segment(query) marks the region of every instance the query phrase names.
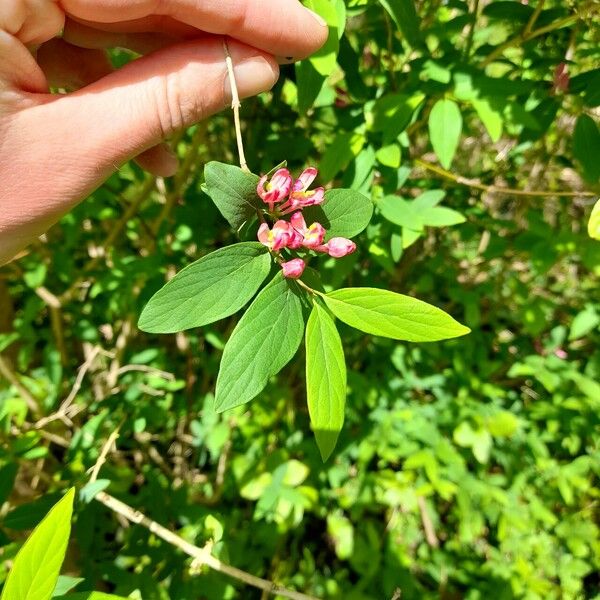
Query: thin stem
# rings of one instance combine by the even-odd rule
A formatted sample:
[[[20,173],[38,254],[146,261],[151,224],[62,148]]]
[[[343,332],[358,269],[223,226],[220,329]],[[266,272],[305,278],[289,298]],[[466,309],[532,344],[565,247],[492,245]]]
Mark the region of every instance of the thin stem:
[[[95,499],[114,512],[124,517],[132,523],[141,525],[166,542],[173,546],[178,548],[194,559],[194,568],[205,565],[214,570],[273,595],[277,595],[294,600],[318,600],[317,598],[302,593],[287,589],[272,582],[252,575],[235,567],[225,564],[211,554],[212,545],[211,541],[203,548],[196,546],[146,516],[146,515],[102,491],[96,495]]]
[[[490,193],[522,196],[539,197],[551,197],[555,196],[568,197],[596,197],[595,193],[584,191],[533,191],[487,185],[471,179],[454,174],[449,171],[420,159],[415,159],[416,164],[425,169],[457,183],[466,186]]]
[[[469,27],[464,55],[467,60],[471,53],[472,46],[473,42],[474,34],[475,27],[477,20],[479,8],[479,0],[474,0],[474,4],[472,12],[473,14],[473,20]]]
[[[247,163],[245,155],[241,127],[240,113],[241,103],[237,87],[234,70],[233,61],[231,56],[226,38],[223,38],[223,44],[232,96],[232,104],[231,104],[234,115],[234,120],[236,137],[240,164],[241,169],[250,173]]]

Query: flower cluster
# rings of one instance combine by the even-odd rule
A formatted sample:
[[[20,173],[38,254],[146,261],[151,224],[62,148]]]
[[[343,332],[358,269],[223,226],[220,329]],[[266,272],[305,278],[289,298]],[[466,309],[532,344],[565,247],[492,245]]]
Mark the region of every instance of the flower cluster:
[[[258,240],[273,252],[279,252],[284,249],[297,251],[325,253],[335,258],[341,258],[355,251],[356,245],[350,239],[335,237],[324,243],[326,231],[321,224],[316,222],[308,226],[301,211],[307,207],[321,204],[326,196],[323,187],[308,190],[318,173],[316,168],[308,167],[295,182],[287,169],[278,169],[269,180],[268,176],[263,176],[258,183],[257,190],[258,195],[268,206],[268,211],[276,220],[271,229],[267,223],[263,223],[258,230]],[[280,263],[285,277],[296,279],[302,275],[306,266],[306,260],[302,258],[295,258]],[[279,218],[291,214],[290,221]]]

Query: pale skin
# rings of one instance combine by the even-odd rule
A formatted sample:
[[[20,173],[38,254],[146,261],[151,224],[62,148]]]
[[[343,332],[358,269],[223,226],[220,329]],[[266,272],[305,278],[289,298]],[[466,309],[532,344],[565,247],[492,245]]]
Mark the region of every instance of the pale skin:
[[[222,41],[225,35],[233,61],[239,95],[244,98],[269,90],[279,77],[278,61],[306,58],[326,41],[328,30],[322,20],[295,0],[0,0],[0,265],[6,263],[88,195],[125,162],[134,158],[142,167],[159,176],[171,176],[177,171],[177,160],[163,141],[176,131],[201,120],[225,108],[232,101]],[[144,55],[118,71],[113,71],[104,50],[113,47],[126,47]],[[69,90],[68,94],[50,94],[51,87]]]

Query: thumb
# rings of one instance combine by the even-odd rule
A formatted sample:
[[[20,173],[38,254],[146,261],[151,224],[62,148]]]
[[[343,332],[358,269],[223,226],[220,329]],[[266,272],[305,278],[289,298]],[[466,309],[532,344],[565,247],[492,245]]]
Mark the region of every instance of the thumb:
[[[226,107],[232,101],[222,37],[211,36],[171,46],[136,60],[121,69],[78,91],[63,97],[47,97],[46,102],[22,113],[35,147],[43,136],[48,171],[59,177],[63,174],[63,184],[48,186],[47,177],[44,187],[46,195],[51,190],[56,202],[70,198],[75,203],[85,196],[123,163],[152,147],[177,130],[190,125]],[[278,65],[272,57],[241,43],[230,41],[229,46],[240,97],[247,97],[270,89],[278,78]]]

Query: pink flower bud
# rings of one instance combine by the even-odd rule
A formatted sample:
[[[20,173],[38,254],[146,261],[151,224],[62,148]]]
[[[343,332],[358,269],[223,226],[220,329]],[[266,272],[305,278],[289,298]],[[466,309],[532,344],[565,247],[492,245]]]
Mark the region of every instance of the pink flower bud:
[[[305,261],[299,258],[298,258],[285,262],[281,264],[284,277],[293,279],[297,279],[302,276],[306,265]]]
[[[350,240],[345,238],[339,237],[333,237],[325,246],[329,255],[335,258],[341,258],[349,254],[353,253],[356,249],[356,244]]]
[[[262,223],[258,230],[257,236],[260,243],[267,247],[271,249],[272,247],[272,236],[271,232],[267,223]]]
[[[287,198],[292,188],[292,177],[287,169],[278,169],[269,182],[267,174],[261,178],[257,186],[257,193],[262,200],[269,205],[271,211],[274,204]]]

